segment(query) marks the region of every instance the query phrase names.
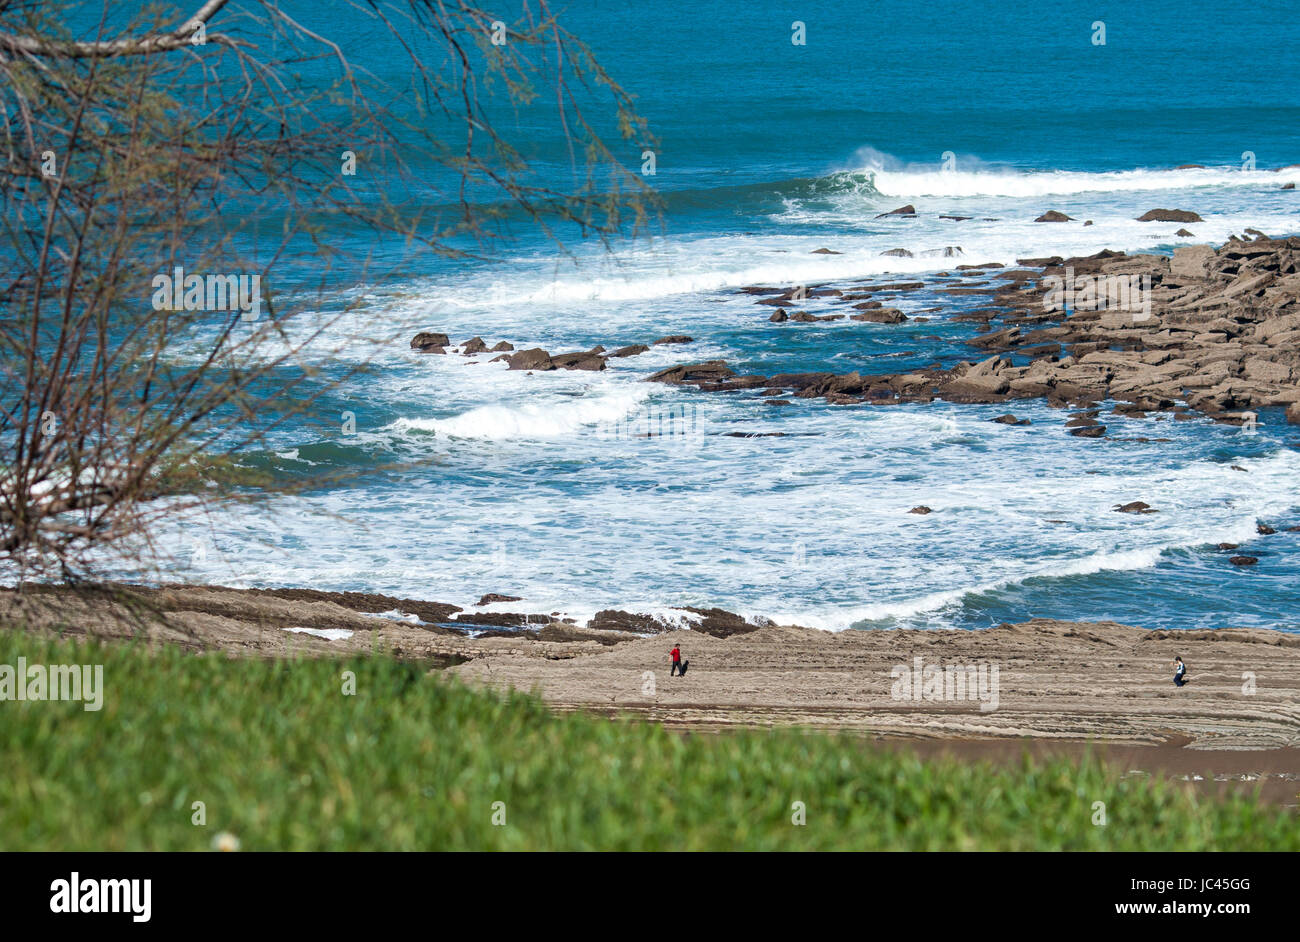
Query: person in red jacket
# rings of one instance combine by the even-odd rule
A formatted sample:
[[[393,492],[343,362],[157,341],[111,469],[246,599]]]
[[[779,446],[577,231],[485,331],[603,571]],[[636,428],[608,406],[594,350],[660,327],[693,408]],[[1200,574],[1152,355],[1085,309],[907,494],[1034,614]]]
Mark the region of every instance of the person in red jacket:
[[[676,643],[670,653],[672,660],[672,667],[670,672],[670,676],[676,675],[681,669],[681,656],[679,648]]]

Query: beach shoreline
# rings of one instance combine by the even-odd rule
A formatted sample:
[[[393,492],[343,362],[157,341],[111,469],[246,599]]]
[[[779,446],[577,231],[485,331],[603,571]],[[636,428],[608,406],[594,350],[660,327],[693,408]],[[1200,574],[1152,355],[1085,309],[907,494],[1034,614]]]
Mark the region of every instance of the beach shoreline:
[[[1154,630],[1103,622],[1031,621],[981,630],[908,629],[827,631],[794,626],[754,625],[716,609],[687,631],[664,625],[659,633],[592,627],[552,619],[536,628],[456,628],[453,616],[480,617],[454,610],[443,624],[417,623],[409,608],[433,614],[457,607],[358,594],[173,585],[161,588],[116,586],[90,593],[55,587],[0,591],[0,626],[62,637],[177,645],[196,652],[272,658],[365,656],[380,653],[420,661],[474,685],[535,692],[554,709],[637,716],[676,728],[704,730],[776,726],[847,730],[873,737],[903,740],[994,740],[1167,746],[1189,751],[1300,750],[1300,635],[1263,629]],[[691,666],[686,677],[670,677],[668,651],[678,645]],[[1172,684],[1172,657],[1187,661],[1191,683],[1181,690]],[[971,683],[963,691],[933,678],[955,665]],[[402,610],[364,611],[397,602]]]

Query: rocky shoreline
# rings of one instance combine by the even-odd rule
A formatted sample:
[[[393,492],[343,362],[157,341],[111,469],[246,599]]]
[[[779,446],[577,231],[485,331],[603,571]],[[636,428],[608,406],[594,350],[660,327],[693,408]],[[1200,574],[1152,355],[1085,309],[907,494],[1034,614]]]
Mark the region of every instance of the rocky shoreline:
[[[379,618],[445,638],[508,638],[541,641],[587,640],[611,645],[631,637],[652,635],[689,625],[691,630],[719,638],[754,631],[771,623],[768,619],[749,620],[725,609],[682,606],[671,618],[608,608],[581,622],[560,612],[500,611],[501,606],[524,600],[518,597],[489,592],[471,606],[359,592],[341,592],[299,588],[247,589],[178,583],[158,586],[111,584],[73,588],[55,585],[28,585],[21,591],[0,588],[0,624],[31,620],[41,624],[54,624],[66,605],[76,612],[94,611],[115,612],[142,624],[164,624],[177,613],[252,622],[270,629],[309,629],[313,631],[371,631]]]
[[[602,345],[583,351],[577,351],[553,355],[538,346],[516,352],[514,344],[502,340],[490,348],[481,337],[476,336],[458,345],[453,345],[445,333],[423,331],[414,336],[410,343],[411,348],[421,353],[446,355],[449,347],[466,356],[488,352],[501,353],[489,362],[505,361],[509,369],[544,372],[560,369],[598,371],[604,370],[609,359],[635,356],[648,351],[652,345],[684,344],[693,342],[693,338],[685,335],[666,336],[655,340],[650,344],[630,344],[611,351]]]
[[[739,373],[723,360],[683,363],[654,372],[646,381],[695,388],[706,393],[754,393],[771,405],[789,405],[793,399],[821,399],[839,406],[882,406],[939,401],[984,404],[1043,398],[1050,406],[1073,410],[1065,428],[1077,438],[1098,438],[1107,434],[1099,406],[1111,401],[1113,414],[1140,418],[1154,413],[1180,420],[1198,414],[1235,425],[1259,422],[1258,410],[1280,408],[1292,424],[1300,419],[1300,238],[1272,239],[1260,233],[1249,239],[1233,238],[1218,248],[1207,245],[1181,246],[1170,256],[1103,251],[1086,257],[1021,259],[1015,269],[996,264],[964,264],[937,276],[946,281],[864,279],[839,288],[828,284],[786,288],[756,285],[738,289],[758,304],[777,308],[767,321],[785,326],[848,319],[888,326],[929,319],[904,314],[894,303],[923,288],[945,297],[975,300],[980,306],[954,314],[952,320],[974,324],[980,332],[964,341],[979,356],[902,373],[810,372],[763,375]],[[499,349],[510,369],[547,371],[557,369],[604,370],[609,359],[637,356],[655,345],[692,343],[689,336],[670,336],[607,351],[605,347],[554,355],[538,347],[516,353],[508,342],[490,348],[477,336],[458,348],[465,354]],[[413,349],[444,354],[450,345],[446,335],[424,332],[412,339]],[[817,314],[792,308],[808,301],[848,310]],[[1014,414],[997,420],[1019,425]]]
[[[764,397],[820,398],[834,404],[879,406],[918,402],[993,403],[1040,398],[1052,406],[1079,410],[1067,426],[1076,437],[1099,437],[1106,429],[1091,410],[1111,400],[1116,414],[1142,417],[1149,413],[1204,414],[1218,421],[1241,425],[1252,420],[1248,412],[1283,407],[1290,422],[1300,422],[1300,390],[1296,384],[1300,353],[1300,238],[1276,240],[1261,236],[1251,241],[1232,240],[1216,250],[1208,246],[1179,247],[1172,258],[1105,251],[1087,257],[1020,260],[1021,268],[1002,270],[997,265],[961,266],[993,281],[969,288],[948,288],[946,293],[978,293],[987,305],[957,318],[977,323],[983,331],[967,341],[984,356],[946,368],[879,374],[813,372],[767,376],[738,374],[723,360],[686,364],[659,371],[648,379],[717,393],[761,389]],[[861,311],[848,317],[888,324],[906,321],[905,315],[871,295],[894,296],[923,287],[921,281],[872,285],[854,293],[821,286],[804,296],[831,298]],[[1127,299],[1101,293],[1104,288],[1124,284],[1146,292],[1138,308],[1131,289]],[[845,315],[791,316],[780,306],[773,321],[827,320]],[[1085,307],[1061,302],[1072,288],[1076,295],[1092,292]],[[757,302],[788,304],[794,299],[789,291]],[[755,294],[777,289],[745,288]],[[1013,415],[998,420],[1015,425]],[[1123,309],[1107,303],[1122,299]]]

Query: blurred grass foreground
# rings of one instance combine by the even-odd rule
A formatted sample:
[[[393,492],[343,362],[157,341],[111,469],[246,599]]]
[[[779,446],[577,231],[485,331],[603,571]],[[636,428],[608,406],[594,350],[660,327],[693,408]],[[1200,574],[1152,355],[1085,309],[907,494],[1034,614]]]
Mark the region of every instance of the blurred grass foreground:
[[[1011,767],[929,760],[878,750],[852,736],[777,729],[694,735],[671,732],[651,723],[551,713],[536,697],[472,689],[426,665],[378,653],[365,658],[256,660],[138,645],[63,641],[5,629],[0,641],[0,850],[386,850],[1298,850],[1300,838],[1292,813],[1241,795],[1208,801],[1166,781],[1128,778],[1096,761],[1030,761]],[[102,665],[101,709],[78,700],[16,700],[18,658],[30,665]],[[1098,824],[1097,801],[1105,805],[1105,824]]]

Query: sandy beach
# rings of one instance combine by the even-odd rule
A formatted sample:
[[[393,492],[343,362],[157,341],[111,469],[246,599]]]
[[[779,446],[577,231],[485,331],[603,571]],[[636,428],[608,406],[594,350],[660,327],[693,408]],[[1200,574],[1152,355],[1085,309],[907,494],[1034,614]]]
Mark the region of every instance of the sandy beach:
[[[1117,624],[1038,620],[981,631],[826,631],[787,626],[718,629],[723,638],[695,629],[646,634],[553,623],[539,629],[490,631],[475,638],[454,627],[404,623],[364,611],[394,604],[432,616],[456,606],[349,594],[175,586],[101,597],[50,591],[0,594],[0,622],[4,627],[114,640],[135,639],[252,657],[340,657],[385,650],[472,684],[537,692],[554,710],[633,716],[698,733],[777,726],[851,731],[890,747],[1005,762],[1031,754],[1099,752],[1137,774],[1168,774],[1212,788],[1233,784],[1255,789],[1275,800],[1295,804],[1300,780],[1300,637],[1282,632],[1230,629],[1173,633]],[[984,669],[984,686],[972,682],[963,699],[928,683],[934,668]],[[1190,684],[1175,688],[1169,663],[1176,654],[1188,662]],[[678,644],[690,666],[685,677],[670,676],[669,650]],[[915,690],[899,688],[929,668],[932,672]]]

